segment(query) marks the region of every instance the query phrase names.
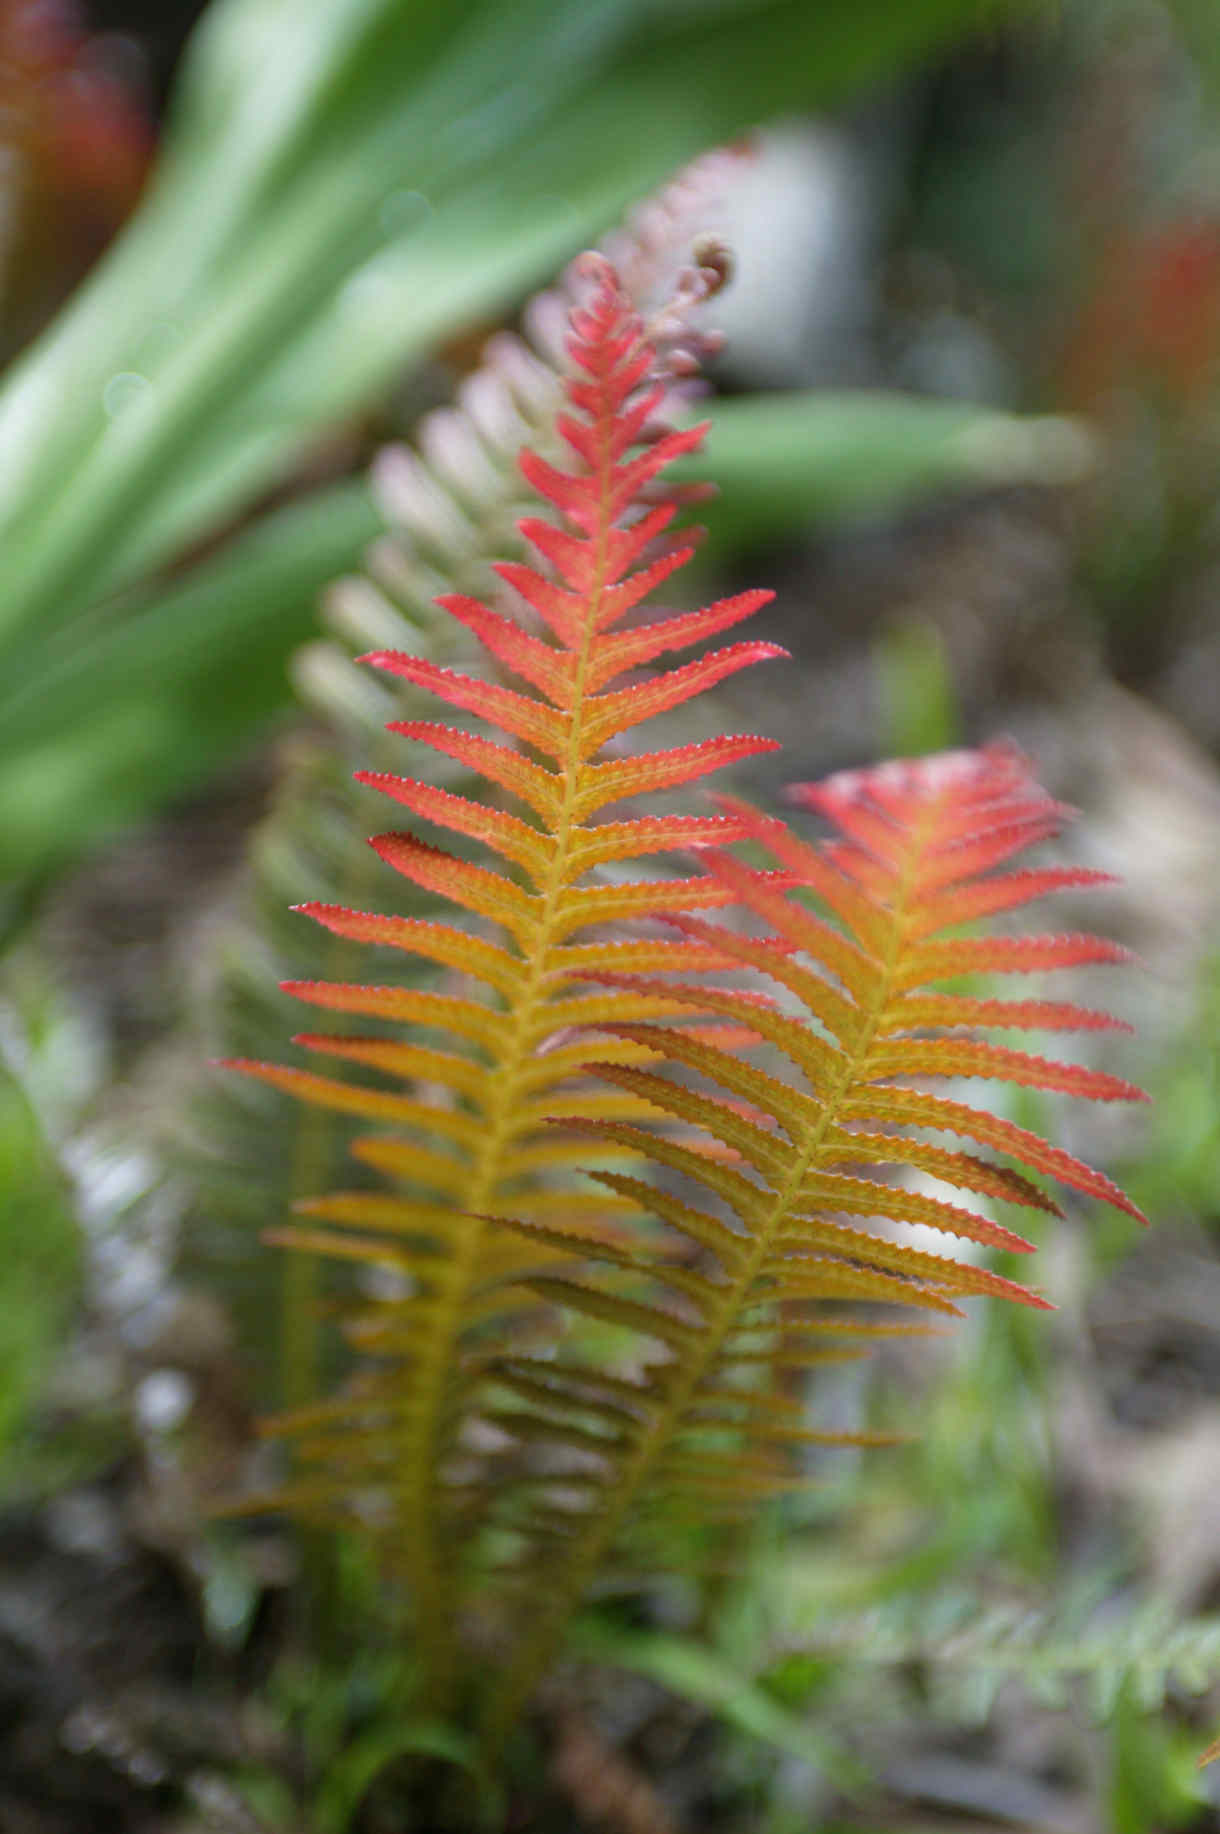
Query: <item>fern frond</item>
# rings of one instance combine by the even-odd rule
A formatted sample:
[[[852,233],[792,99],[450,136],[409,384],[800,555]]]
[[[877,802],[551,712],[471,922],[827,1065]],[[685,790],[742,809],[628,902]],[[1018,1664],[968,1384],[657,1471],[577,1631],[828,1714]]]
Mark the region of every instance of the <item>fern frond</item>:
[[[400,738],[428,740],[429,755],[415,773],[454,793],[481,796],[488,780],[515,793],[527,786],[543,794],[542,820],[556,815],[546,778],[525,754],[444,721],[427,721],[426,692],[357,666],[355,655],[373,648],[411,649],[441,666],[468,669],[477,646],[466,628],[434,605],[436,595],[452,591],[498,603],[492,562],[505,556],[537,596],[561,590],[527,566],[528,549],[515,524],[524,506],[541,511],[517,470],[518,453],[528,445],[556,464],[568,450],[555,422],[563,409],[568,311],[585,284],[572,272],[525,308],[523,332],[497,332],[458,389],[455,404],[427,414],[405,442],[386,447],[372,466],[370,485],[385,525],[359,576],[339,581],[327,594],[322,613],[326,635],[300,651],[292,664],[299,696],[326,726],[320,744],[297,735],[286,745],[275,803],[257,831],[234,934],[199,1002],[198,1019],[217,1055],[259,1058],[278,1053],[284,1032],[284,1002],[272,991],[281,977],[341,979],[358,974],[361,944],[333,928],[310,937],[286,911],[302,901],[363,909],[376,903],[383,869],[365,845],[364,792],[351,781],[357,767],[388,773],[402,768]],[[266,1091],[250,1081],[205,1082],[190,1105],[190,1137],[174,1141],[208,1226],[188,1232],[191,1257],[224,1260],[227,1287],[239,1295],[251,1357],[267,1359],[257,1386],[280,1406],[315,1393],[326,1346],[317,1340],[325,1271],[296,1254],[283,1265],[278,1291],[264,1260],[250,1252],[262,1221],[339,1175],[352,1120],[318,1107],[303,1109],[295,1127],[276,1125]],[[749,156],[728,149],[703,155],[640,207],[601,244],[652,336],[667,389],[661,422],[687,398],[689,360],[717,344],[693,309],[714,278],[689,263],[719,258],[707,235]],[[687,768],[649,778],[659,789],[753,754],[758,744],[725,741]],[[653,590],[682,559],[679,552],[659,555],[621,594]],[[418,886],[397,901],[404,914],[429,919],[442,907],[441,897]],[[434,963],[400,955],[396,979],[433,979]],[[642,791],[652,764],[619,793]],[[623,758],[601,768],[631,771],[634,760]]]
[[[692,1010],[748,1025],[802,1076],[803,1089],[679,1027],[618,1016],[603,1032],[655,1052],[646,1063],[603,1062],[602,1078],[682,1125],[682,1142],[646,1123],[586,1121],[585,1135],[635,1149],[688,1185],[680,1197],[652,1196],[635,1175],[612,1184],[700,1252],[692,1285],[685,1261],[654,1250],[625,1287],[622,1260],[573,1241],[580,1277],[548,1272],[530,1287],[579,1311],[611,1318],[654,1348],[636,1418],[621,1431],[604,1497],[558,1573],[551,1565],[549,1602],[496,1693],[487,1733],[493,1751],[546,1663],[553,1638],[596,1569],[641,1510],[683,1495],[697,1497],[701,1515],[787,1489],[799,1472],[792,1458],[826,1437],[775,1409],[820,1333],[860,1328],[859,1303],[954,1315],[962,1298],[983,1293],[1045,1308],[1037,1292],[954,1254],[961,1239],[1025,1253],[1032,1245],[985,1213],[874,1175],[911,1167],[954,1189],[1045,1211],[1057,1208],[1026,1175],[1039,1172],[1138,1216],[1137,1208],[1101,1173],[991,1112],[911,1086],[926,1077],[986,1077],[1103,1100],[1137,1100],[1141,1093],[1120,1078],[1086,1066],[1060,1064],[962,1035],[962,1028],[1006,1023],[1007,1004],[928,994],[927,982],[962,973],[982,948],[943,932],[977,916],[1099,878],[1064,867],[988,876],[990,868],[1057,830],[1063,813],[1037,786],[1016,750],[1000,746],[849,774],[794,792],[794,799],[831,817],[839,835],[815,846],[739,803],[722,805],[799,883],[787,892],[717,849],[701,856],[711,876],[771,929],[751,939],[678,913],[669,920],[677,933],[769,977],[780,1004],[759,1003],[758,994],[619,973],[609,978],[622,998],[686,998]],[[1092,938],[1031,937],[1007,967],[1108,959],[1115,952]],[[1019,1008],[1021,1021],[1097,1030],[1099,1014],[1064,1004]],[[933,1132],[962,1136],[1017,1161],[1022,1171],[924,1140]],[[910,1244],[911,1225],[949,1238],[944,1254]],[[707,1395],[732,1398],[709,1442]],[[798,888],[813,893],[829,915],[810,910]]]
[[[305,1042],[408,1084],[406,1092],[263,1063],[232,1065],[305,1101],[396,1129],[354,1141],[352,1155],[395,1181],[398,1196],[338,1192],[302,1205],[309,1223],[273,1232],[284,1245],[395,1272],[402,1292],[354,1307],[348,1328],[385,1359],[353,1397],[344,1427],[353,1456],[371,1398],[393,1414],[377,1438],[394,1491],[395,1551],[409,1582],[434,1697],[445,1696],[451,1666],[455,1569],[473,1522],[461,1441],[476,1392],[464,1374],[521,1337],[543,1304],[581,1305],[583,1288],[545,1270],[570,1258],[572,1241],[629,1269],[635,1262],[615,1229],[623,1197],[580,1183],[566,1207],[581,1219],[578,1237],[551,1227],[546,1211],[589,1158],[587,1141],[560,1138],[550,1121],[572,1113],[607,1131],[598,1158],[630,1162],[639,1152],[629,1130],[657,1112],[643,1091],[574,1086],[582,1064],[567,1046],[574,1031],[608,1019],[690,1021],[685,994],[589,991],[589,978],[637,967],[703,969],[727,959],[701,942],[649,937],[624,946],[596,935],[608,920],[725,906],[736,894],[709,876],[584,883],[595,867],[739,839],[746,827],[736,815],[595,820],[624,791],[595,759],[604,742],[734,670],[784,653],[771,643],[749,641],[621,689],[613,684],[642,658],[685,647],[753,613],[772,596],[762,591],[622,634],[618,624],[656,577],[648,552],[678,507],[659,482],[665,466],[698,446],[701,430],[649,437],[663,391],[649,380],[656,356],[609,265],[590,257],[587,302],[572,314],[564,437],[574,457],[566,470],[527,456],[521,471],[565,526],[529,519],[522,530],[560,575],[512,569],[513,600],[503,612],[463,597],[441,600],[520,688],[391,650],[364,659],[530,746],[534,757],[426,722],[411,722],[411,736],[486,773],[523,807],[520,815],[418,779],[362,772],[360,779],[431,826],[491,852],[488,866],[404,831],[375,836],[375,853],[405,880],[457,905],[473,928],[306,904],[304,912],[338,935],[441,965],[459,977],[451,991],[333,982],[286,983],[286,990],[312,1006],[426,1030],[427,1043],[375,1035]],[[303,1489],[321,1477],[328,1511],[339,1499],[324,1486],[336,1443],[307,1434],[294,1442]],[[543,1430],[534,1417],[482,1403],[480,1422],[531,1442]],[[642,1328],[646,1309],[598,1291],[587,1302],[598,1316]],[[688,777],[719,767],[724,751],[697,747],[682,762]],[[617,1060],[624,1073],[656,1052],[652,1040],[626,1040]],[[517,1236],[489,1228],[485,1216],[510,1209],[519,1219]],[[676,1341],[687,1327],[657,1311],[653,1320]],[[544,634],[529,630],[523,604],[542,610]],[[770,748],[742,734],[732,755]],[[535,1280],[524,1314],[521,1281]]]
[[[1082,1588],[1072,1588],[1040,1605],[1027,1598],[1004,1600],[976,1592],[958,1578],[949,1599],[939,1587],[922,1596],[877,1596],[863,1609],[844,1609],[832,1596],[819,1600],[816,1628],[807,1641],[794,1634],[789,1647],[830,1662],[843,1661],[845,1673],[865,1671],[872,1686],[878,1673],[898,1676],[917,1668],[936,1711],[957,1725],[986,1719],[1002,1686],[1017,1681],[1044,1705],[1063,1709],[1082,1684],[1090,1713],[1102,1722],[1111,1718],[1125,1696],[1141,1712],[1161,1712],[1171,1695],[1199,1696],[1213,1687],[1220,1670],[1220,1617],[1206,1616],[1183,1621],[1165,1602],[1154,1597],[1129,1610],[1097,1611]]]

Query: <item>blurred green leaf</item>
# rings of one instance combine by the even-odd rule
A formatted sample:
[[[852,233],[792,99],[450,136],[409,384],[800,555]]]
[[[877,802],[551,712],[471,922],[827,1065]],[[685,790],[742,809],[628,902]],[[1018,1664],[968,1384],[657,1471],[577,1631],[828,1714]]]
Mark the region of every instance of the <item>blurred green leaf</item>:
[[[316,596],[329,581],[358,567],[362,551],[382,526],[365,486],[344,483],[263,517],[176,583],[125,595],[88,620],[28,649],[0,687],[0,831],[6,836],[6,867],[16,876],[45,870],[155,804],[186,790],[235,753],[289,701],[287,656],[314,631]],[[711,517],[718,542],[758,540],[782,527],[809,526],[850,513],[881,513],[932,490],[1041,479],[1072,445],[1073,429],[1064,421],[1032,421],[955,404],[894,395],[805,393],[728,399],[711,404],[713,432],[707,461],[725,490]]]
[[[884,73],[975,15],[974,0],[838,0],[812,10],[800,0],[724,0],[716,9],[659,7],[650,0],[475,0],[461,8],[395,0],[218,0],[205,16],[188,57],[164,158],[147,201],[92,281],[17,369],[0,397],[0,519],[9,577],[0,627],[11,633],[64,614],[143,573],[289,470],[307,438],[378,393],[406,360],[551,270],[565,254],[695,152],[783,109],[822,103]]]
[[[184,791],[217,765],[238,755],[251,736],[290,701],[286,658],[315,628],[317,595],[326,582],[357,566],[362,550],[382,526],[364,486],[341,485],[261,519],[179,583],[130,595],[78,636],[41,647],[0,688],[0,831],[5,837],[5,868],[15,876],[44,870],[148,809]]]
[[[307,601],[320,580],[350,565],[367,525],[358,497],[316,499],[296,522],[280,520],[179,584],[132,590],[290,477],[324,430],[368,404],[440,337],[505,308],[691,155],[781,111],[825,104],[879,79],[977,20],[977,0],[826,0],[720,0],[716,7],[659,5],[657,0],[474,0],[459,9],[416,0],[213,0],[189,47],[154,183],[129,227],[59,319],[10,371],[0,392],[0,518],[6,566],[0,613],[0,810],[7,874],[31,874],[200,775],[282,702],[282,657],[308,623]]]
[[[1094,462],[1090,438],[1079,424],[1057,417],[1022,417],[958,402],[888,392],[862,391],[751,395],[717,404],[706,464],[724,495],[715,512],[716,539],[739,543],[849,517],[888,512],[945,489],[992,487],[1033,482],[1056,484],[1080,479]]]
[[[787,1710],[768,1688],[739,1673],[716,1649],[672,1633],[618,1629],[595,1617],[580,1618],[569,1636],[573,1648],[584,1658],[644,1675],[674,1693],[718,1715],[749,1738],[822,1769],[836,1785],[847,1793],[858,1791],[868,1778],[860,1765],[841,1749],[832,1745],[803,1720]]]
[[[319,1834],[346,1834],[362,1801],[382,1771],[398,1760],[409,1757],[436,1760],[468,1772],[485,1799],[483,1805],[487,1826],[502,1821],[503,1803],[487,1794],[487,1786],[477,1781],[477,1751],[472,1740],[443,1722],[421,1720],[395,1721],[379,1723],[349,1743],[328,1769],[317,1792],[313,1808],[313,1820]]]
[[[878,672],[882,707],[883,751],[889,756],[908,757],[932,753],[951,747],[961,730],[949,657],[942,633],[929,620],[908,617],[890,626],[874,644],[874,664]]]
[[[1162,1720],[1146,1716],[1126,1689],[1117,1706],[1112,1736],[1113,1769],[1111,1787],[1111,1807],[1113,1834],[1167,1834],[1168,1830],[1194,1823],[1208,1800],[1204,1785],[1196,1773],[1196,1740]]]
[[[3,1297],[0,1306],[0,1461],[12,1450],[35,1397],[52,1364],[56,1340],[76,1295],[80,1273],[77,1231],[61,1175],[31,1103],[20,1082],[0,1056],[0,1253],[4,1267]]]
[[[1220,99],[1220,37],[1217,33],[1215,11],[1209,0],[1171,0],[1170,11],[1185,43],[1205,79],[1212,106]]]

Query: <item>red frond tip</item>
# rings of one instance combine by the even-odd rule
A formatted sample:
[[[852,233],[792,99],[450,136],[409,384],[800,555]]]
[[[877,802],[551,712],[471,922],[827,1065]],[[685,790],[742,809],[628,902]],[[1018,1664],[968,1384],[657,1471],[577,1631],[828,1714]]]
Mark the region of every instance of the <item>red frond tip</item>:
[[[574,279],[582,280],[599,287],[618,291],[618,275],[611,261],[600,250],[590,249],[578,254],[572,261],[570,271]]]
[[[1002,741],[977,750],[959,749],[907,759],[892,759],[871,767],[841,770],[820,781],[792,784],[786,791],[787,799],[799,806],[818,807],[875,797],[919,799],[946,798],[957,803],[987,803],[1020,791],[1033,794],[1043,804],[1050,801],[1033,776],[1031,763],[1012,742]]]

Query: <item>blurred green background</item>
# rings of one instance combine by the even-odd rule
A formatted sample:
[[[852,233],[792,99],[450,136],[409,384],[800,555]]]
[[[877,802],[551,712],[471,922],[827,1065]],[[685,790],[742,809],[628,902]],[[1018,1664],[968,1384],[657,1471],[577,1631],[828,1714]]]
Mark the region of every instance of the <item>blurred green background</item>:
[[[752,136],[712,220],[736,257],[708,398],[713,504],[699,590],[775,585],[769,630],[795,652],[793,669],[733,687],[718,714],[784,739],[782,767],[745,782],[754,793],[846,764],[1013,732],[1084,819],[1072,845],[1126,888],[1065,918],[1119,932],[1143,960],[1103,993],[1141,1032],[1119,1064],[1158,1100],[1138,1130],[1049,1112],[1040,1124],[1123,1178],[1155,1221],[1151,1235],[1076,1213],[1043,1244],[1053,1321],[982,1313],[952,1344],[827,1387],[825,1405],[924,1428],[911,1451],[866,1459],[761,1533],[745,1579],[698,1626],[681,1598],[589,1621],[602,1735],[661,1790],[675,1825],[766,1834],[879,1827],[1147,1831],[1220,1828],[1217,1784],[1193,1764],[1220,1722],[1220,842],[1220,52],[1220,20],[1207,0],[988,5],[965,0],[218,0],[197,4],[0,0],[0,1247],[0,1546],[1,1824],[36,1834],[414,1826],[383,1780],[409,1745],[394,1717],[395,1668],[357,1551],[344,1554],[318,1636],[303,1633],[291,1544],[201,1526],[248,1438],[248,1406],[287,1381],[273,1320],[309,1297],[283,1293],[256,1236],[343,1148],[340,1132],[207,1080],[209,1050],[277,1052],[292,1025],[276,972],[342,972],[284,912],[305,897],[378,898],[347,773],[375,756],[385,704],[349,658],[388,628],[435,648],[428,592],[485,562],[491,537],[424,429],[425,474],[475,533],[450,536],[375,455],[477,379],[481,350],[572,257],[706,149]],[[540,1785],[531,1826],[594,1826]],[[511,486],[493,508],[511,537]]]

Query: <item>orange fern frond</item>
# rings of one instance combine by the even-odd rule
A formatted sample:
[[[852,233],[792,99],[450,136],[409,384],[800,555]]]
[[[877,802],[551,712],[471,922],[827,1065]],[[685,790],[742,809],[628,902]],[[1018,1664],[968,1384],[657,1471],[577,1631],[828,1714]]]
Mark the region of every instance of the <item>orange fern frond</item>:
[[[371,845],[396,874],[457,904],[473,928],[310,904],[303,911],[339,935],[439,965],[453,977],[445,991],[329,982],[287,983],[296,998],[329,1010],[423,1029],[427,1039],[303,1034],[304,1047],[389,1076],[389,1088],[250,1061],[233,1065],[299,1098],[395,1129],[354,1141],[353,1156],[393,1180],[395,1193],[337,1192],[299,1206],[308,1223],[275,1232],[283,1243],[394,1271],[402,1291],[355,1306],[348,1329],[385,1359],[335,1410],[325,1439],[314,1434],[312,1408],[282,1419],[279,1430],[295,1440],[299,1495],[318,1513],[343,1514],[365,1506],[347,1470],[373,1421],[394,1495],[395,1549],[409,1580],[434,1693],[444,1695],[452,1659],[451,1613],[456,1555],[478,1513],[462,1436],[477,1370],[557,1298],[544,1283],[525,1299],[518,1278],[565,1258],[549,1224],[558,1200],[606,1255],[619,1254],[623,1195],[575,1178],[590,1149],[558,1138],[549,1121],[570,1114],[612,1129],[653,1113],[645,1096],[577,1082],[587,1050],[571,1048],[576,1030],[608,1019],[690,1021],[687,998],[641,991],[589,992],[589,977],[628,970],[696,972],[732,964],[718,947],[655,932],[628,943],[602,940],[602,924],[727,905],[737,892],[709,876],[621,878],[621,862],[736,841],[746,830],[736,814],[598,820],[605,808],[652,786],[688,781],[773,744],[747,734],[659,755],[598,761],[605,743],[739,669],[784,653],[771,643],[743,640],[704,658],[617,685],[625,674],[741,622],[772,597],[759,591],[624,631],[622,621],[686,554],[654,555],[679,501],[661,480],[666,466],[699,446],[704,430],[667,431],[654,425],[664,389],[651,378],[657,357],[606,261],[589,260],[586,302],[571,315],[563,437],[573,457],[567,470],[525,454],[520,471],[555,518],[521,523],[543,566],[503,566],[504,609],[458,595],[440,601],[517,685],[390,651],[364,659],[490,725],[528,751],[437,721],[404,721],[396,730],[480,772],[492,788],[486,801],[451,793],[419,779],[361,772],[361,779],[424,822],[489,852],[488,865],[404,831],[377,835]],[[627,1040],[613,1054],[623,1068],[651,1060],[654,1045]],[[524,1241],[481,1220],[502,1210],[521,1218]],[[635,1155],[607,1137],[597,1158],[624,1164]],[[589,875],[614,863],[616,876],[600,884]],[[503,790],[522,812],[500,807]],[[350,1459],[335,1456],[343,1432]]]
[[[834,821],[837,837],[812,846],[782,823],[734,802],[721,805],[796,881],[788,890],[717,849],[701,856],[713,880],[769,928],[751,937],[682,913],[668,919],[677,936],[765,977],[779,990],[774,1005],[738,988],[695,987],[637,974],[599,975],[626,998],[686,999],[692,1011],[745,1025],[800,1074],[802,1087],[685,1028],[617,1016],[602,1034],[653,1053],[646,1061],[604,1060],[599,1074],[654,1118],[584,1120],[584,1137],[636,1153],[681,1180],[681,1195],[611,1170],[596,1176],[661,1221],[662,1246],[608,1255],[576,1224],[548,1236],[572,1261],[530,1281],[547,1299],[616,1323],[651,1348],[628,1415],[600,1448],[603,1507],[587,1514],[560,1571],[548,1554],[548,1614],[528,1632],[491,1708],[489,1738],[494,1749],[549,1657],[548,1642],[608,1552],[650,1499],[687,1499],[706,1517],[790,1489],[807,1446],[873,1443],[873,1434],[826,1435],[806,1425],[788,1378],[849,1332],[866,1339],[889,1307],[951,1317],[964,1297],[985,1294],[1044,1309],[1037,1292],[953,1252],[962,1240],[1024,1254],[1033,1244],[974,1205],[981,1198],[1057,1213],[1030,1173],[1141,1214],[1105,1175],[998,1114],[918,1087],[925,1078],[990,1078],[1107,1101],[1140,1099],[1140,1092],[1109,1072],[1051,1061],[979,1039],[981,1026],[1099,1029],[1111,1022],[1091,1009],[1062,1003],[1004,1002],[927,989],[978,964],[1011,970],[1121,959],[1123,952],[1091,936],[959,939],[955,926],[1063,888],[1096,884],[1102,875],[1067,867],[993,873],[1023,847],[1056,833],[1064,812],[1039,789],[1016,750],[1003,746],[842,774],[792,795]],[[578,1420],[593,1371],[557,1359],[546,1366],[555,1410]],[[944,1133],[1002,1156],[997,1160],[926,1139]],[[912,1243],[913,1227],[949,1238],[947,1253]],[[932,1179],[955,1199],[908,1185],[908,1171]],[[681,1125],[683,1138],[655,1129],[662,1115]],[[525,1571],[538,1559],[523,1526]]]

